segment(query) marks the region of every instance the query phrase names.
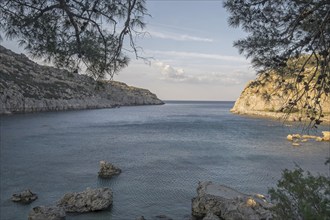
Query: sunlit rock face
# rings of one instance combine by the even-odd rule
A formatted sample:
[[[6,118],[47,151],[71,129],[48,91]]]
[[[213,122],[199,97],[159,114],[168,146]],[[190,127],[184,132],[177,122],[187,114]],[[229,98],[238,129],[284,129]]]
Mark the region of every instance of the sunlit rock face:
[[[147,90],[128,86],[124,83],[112,81],[96,81],[92,78],[86,75],[82,75],[64,70],[46,66],[42,66],[30,60],[24,54],[17,54],[1,46],[0,47],[0,114],[43,111],[54,111],[76,109],[105,108],[119,106],[164,104],[156,95]]]
[[[253,195],[248,195],[237,191],[229,187],[215,184],[211,182],[200,182],[197,191],[197,196],[192,199],[192,215],[197,219],[204,219],[202,220],[210,219],[214,220],[218,219],[231,220],[235,219],[240,220],[258,220],[263,219],[268,220],[273,219],[273,215],[270,210],[272,205],[265,200],[263,196],[259,194]]]
[[[275,118],[282,118],[286,115],[286,120],[293,121],[306,120],[306,114],[302,112],[303,106],[306,102],[306,100],[302,99],[293,110],[289,115],[280,111],[290,99],[293,99],[293,93],[287,90],[283,90],[277,89],[277,84],[278,78],[274,75],[270,75],[267,83],[260,83],[260,76],[256,80],[250,81],[242,92],[240,96],[236,101],[234,106],[231,110],[233,113]],[[330,97],[323,93],[320,99],[320,104],[322,107],[323,113],[325,117],[321,119],[325,122],[330,122]]]

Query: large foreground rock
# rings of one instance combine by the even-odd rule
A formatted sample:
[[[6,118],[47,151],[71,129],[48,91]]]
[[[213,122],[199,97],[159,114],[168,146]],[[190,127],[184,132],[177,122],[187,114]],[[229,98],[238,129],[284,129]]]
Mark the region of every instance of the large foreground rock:
[[[113,200],[112,191],[108,188],[99,188],[95,189],[87,189],[86,191],[80,192],[68,193],[64,195],[62,199],[58,202],[58,206],[63,208],[67,212],[88,212],[104,210],[108,208],[112,205]]]
[[[270,210],[271,205],[262,199],[260,195],[249,195],[241,193],[235,190],[225,186],[213,184],[212,182],[203,182],[199,184],[197,190],[198,196],[192,199],[192,215],[199,219],[210,219],[212,216],[212,214],[215,215],[221,219],[228,220],[258,220],[263,219],[268,220],[272,219],[272,214]],[[214,215],[212,219],[216,219]]]
[[[5,48],[0,45],[0,114],[29,112],[46,111],[55,111],[75,109],[106,108],[118,106],[145,105],[164,104],[156,95],[147,90],[130,86],[120,82],[112,81],[96,81],[87,75],[83,75],[65,70],[46,66],[42,66],[32,61],[22,54],[17,54]]]
[[[105,161],[100,161],[100,171],[98,173],[99,177],[104,178],[110,178],[121,173],[121,169],[118,168],[112,164]]]
[[[65,210],[62,208],[58,207],[54,207],[36,206],[38,207],[34,207],[30,212],[28,218],[28,220],[65,220],[65,215],[66,217]]]

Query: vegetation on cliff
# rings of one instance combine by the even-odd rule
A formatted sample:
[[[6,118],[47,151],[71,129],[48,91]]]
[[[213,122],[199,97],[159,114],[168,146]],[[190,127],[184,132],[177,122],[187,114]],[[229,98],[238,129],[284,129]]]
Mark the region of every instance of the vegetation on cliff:
[[[315,77],[313,77],[316,68],[312,63],[305,65],[304,73],[295,73],[300,75],[302,79],[309,80],[311,81],[308,86],[303,80],[296,82],[296,76],[288,75],[280,75],[274,70],[260,75],[254,80],[248,83],[233,107],[232,111],[241,114],[248,114],[273,117],[294,121],[303,121],[310,125],[313,121],[315,126],[316,126],[324,121],[326,122],[330,122],[330,98],[328,93],[321,93],[321,94],[310,88],[310,86],[314,87],[318,85],[318,81],[315,81]],[[287,69],[293,68],[294,65],[299,66],[305,63],[306,56],[303,56],[297,59],[290,60]],[[298,99],[297,95],[302,95]],[[321,113],[318,117],[315,115]]]
[[[18,39],[28,52],[34,56],[40,58],[44,58],[50,61],[58,67],[66,68],[72,71],[76,71],[81,67],[86,68],[86,72],[95,78],[102,78],[108,75],[112,78],[115,72],[126,66],[129,60],[127,56],[123,53],[123,49],[132,50],[138,58],[138,48],[135,44],[136,38],[145,25],[143,19],[147,12],[145,5],[145,0],[114,0],[110,1],[104,0],[49,0],[45,1],[37,0],[2,0],[0,3],[0,30],[10,39]],[[124,41],[128,40],[130,48],[124,48]]]
[[[289,92],[292,96],[284,100],[283,111],[291,112],[296,110],[299,103],[304,103],[303,107],[310,121],[310,126],[316,126],[322,122],[324,108],[320,105],[322,96],[329,96],[330,89],[330,3],[326,0],[289,0],[279,1],[263,0],[259,1],[251,0],[244,1],[240,0],[227,0],[224,4],[225,8],[231,13],[229,20],[229,24],[235,27],[241,26],[249,35],[245,38],[234,42],[234,46],[238,48],[240,52],[252,59],[252,62],[264,84],[276,84],[276,89]],[[271,91],[264,96],[269,97]],[[273,75],[277,77],[270,77]]]
[[[46,66],[42,66],[30,60],[24,54],[17,54],[1,46],[0,47],[0,113],[44,111],[64,110],[71,109],[100,108],[128,105],[162,104],[163,102],[148,90],[132,87],[120,82],[112,81],[97,81],[86,75],[82,75],[64,70]]]
[[[277,188],[271,188],[269,192],[275,205],[272,209],[275,214],[275,219],[328,219],[330,212],[329,206],[330,202],[330,178],[319,175],[315,176],[308,172],[304,172],[299,166],[295,170],[284,170],[282,174],[282,178],[278,181]]]

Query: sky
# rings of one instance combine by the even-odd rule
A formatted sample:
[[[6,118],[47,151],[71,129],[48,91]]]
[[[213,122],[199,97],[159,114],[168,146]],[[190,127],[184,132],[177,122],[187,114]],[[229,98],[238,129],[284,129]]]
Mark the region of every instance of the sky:
[[[133,53],[130,65],[114,76],[114,80],[124,82],[130,85],[147,89],[154,93],[162,100],[190,100],[233,101],[237,99],[249,80],[254,79],[256,75],[250,63],[244,56],[239,54],[237,49],[232,46],[234,41],[242,38],[247,35],[240,29],[229,27],[227,21],[229,14],[222,6],[222,0],[147,0],[148,13],[152,16],[144,18],[147,24],[144,37],[138,38],[136,43],[144,49],[139,52],[141,56],[150,58],[147,64],[143,59],[136,60]],[[6,41],[0,43],[17,52],[24,51],[17,47],[16,42]]]

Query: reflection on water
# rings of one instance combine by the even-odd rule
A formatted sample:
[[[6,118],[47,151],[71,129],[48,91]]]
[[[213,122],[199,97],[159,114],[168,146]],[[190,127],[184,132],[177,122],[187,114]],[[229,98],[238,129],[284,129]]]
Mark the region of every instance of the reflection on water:
[[[110,187],[114,193],[114,204],[110,211],[67,216],[67,219],[99,220],[104,219],[134,219],[142,214],[147,218],[161,214],[165,214],[175,219],[181,219],[190,212],[191,199],[196,195],[195,191],[199,181],[209,180],[230,186],[247,193],[266,193],[268,188],[275,185],[282,169],[294,167],[294,162],[313,172],[328,173],[328,168],[323,164],[329,153],[328,143],[308,142],[299,147],[292,147],[285,137],[289,133],[300,132],[275,121],[244,117],[230,114],[229,109],[233,106],[232,102],[171,102],[161,106],[125,107],[118,109],[109,109],[2,116],[1,124],[1,219],[26,219],[29,211],[33,206],[54,204],[64,193],[72,191],[81,191],[89,187]],[[124,172],[110,180],[98,179],[97,174],[100,160],[106,160],[120,167]],[[12,194],[28,187],[40,197],[32,204],[23,206],[8,201]]]

